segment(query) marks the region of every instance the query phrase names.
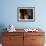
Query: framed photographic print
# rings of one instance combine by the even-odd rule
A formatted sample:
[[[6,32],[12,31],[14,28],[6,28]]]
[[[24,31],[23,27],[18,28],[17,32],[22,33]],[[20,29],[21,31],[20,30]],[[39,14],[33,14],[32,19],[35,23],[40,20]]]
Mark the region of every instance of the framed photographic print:
[[[17,10],[17,19],[18,21],[27,22],[31,22],[35,21],[35,7],[18,7]]]

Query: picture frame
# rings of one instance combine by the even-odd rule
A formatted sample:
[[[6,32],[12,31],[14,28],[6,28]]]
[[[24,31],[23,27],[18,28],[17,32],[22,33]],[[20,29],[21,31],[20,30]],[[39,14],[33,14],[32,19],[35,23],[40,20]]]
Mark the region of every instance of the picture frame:
[[[18,7],[17,10],[17,21],[26,22],[34,22],[35,20],[35,7]]]

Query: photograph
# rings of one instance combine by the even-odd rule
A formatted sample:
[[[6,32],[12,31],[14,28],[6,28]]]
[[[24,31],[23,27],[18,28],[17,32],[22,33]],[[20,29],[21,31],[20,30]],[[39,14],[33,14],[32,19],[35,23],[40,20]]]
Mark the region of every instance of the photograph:
[[[45,3],[46,5],[46,0],[0,0],[0,46],[46,46],[46,6]]]
[[[33,7],[18,7],[17,12],[17,20],[20,21],[34,21],[35,20],[34,16],[35,18],[35,8]]]

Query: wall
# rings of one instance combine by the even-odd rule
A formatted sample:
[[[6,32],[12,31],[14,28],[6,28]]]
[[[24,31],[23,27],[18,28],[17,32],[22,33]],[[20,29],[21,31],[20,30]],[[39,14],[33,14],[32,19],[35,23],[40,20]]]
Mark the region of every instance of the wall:
[[[6,27],[10,24],[12,24],[17,28],[21,29],[26,28],[35,28],[39,27],[42,28],[46,28],[46,20],[45,22],[46,18],[46,4],[45,6],[46,2],[45,0],[0,0],[0,13],[1,11],[0,16],[0,27],[3,26],[1,27]],[[17,7],[35,7],[35,22],[18,22],[17,19]]]

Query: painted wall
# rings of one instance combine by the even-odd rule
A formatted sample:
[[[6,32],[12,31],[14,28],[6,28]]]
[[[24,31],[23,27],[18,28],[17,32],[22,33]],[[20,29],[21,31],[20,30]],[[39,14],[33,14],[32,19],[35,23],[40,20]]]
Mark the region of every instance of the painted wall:
[[[26,28],[35,28],[39,27],[42,28],[46,28],[46,7],[45,3],[46,5],[46,0],[0,0],[0,27],[3,28],[1,27],[6,27],[10,24],[12,24],[17,28],[21,29]],[[18,22],[17,19],[17,7],[35,7],[35,22]]]

